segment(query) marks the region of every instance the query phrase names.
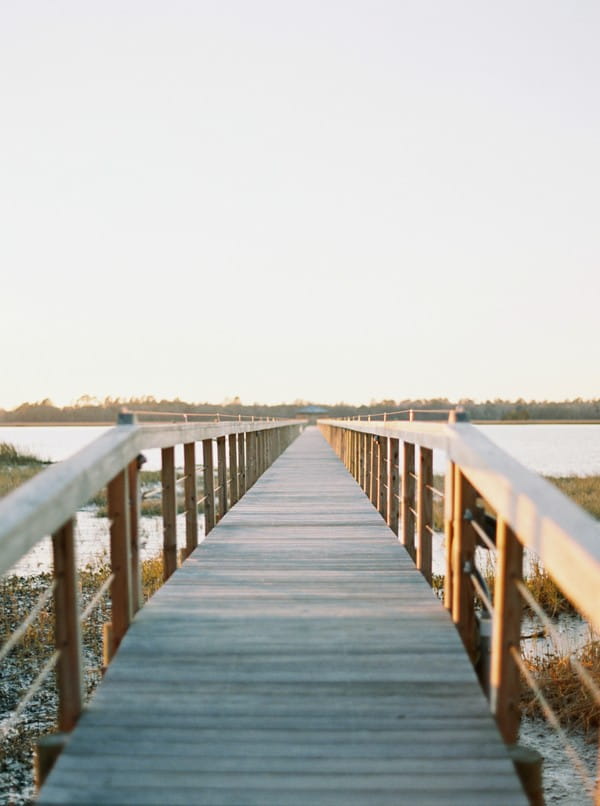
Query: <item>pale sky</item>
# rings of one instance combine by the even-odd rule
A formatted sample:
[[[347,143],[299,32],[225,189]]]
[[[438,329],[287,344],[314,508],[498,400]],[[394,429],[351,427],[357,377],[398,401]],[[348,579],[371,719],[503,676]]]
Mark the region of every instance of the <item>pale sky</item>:
[[[149,395],[215,402],[238,395],[247,403],[304,399],[327,402],[416,397],[557,399],[600,396],[600,239],[600,2],[589,1],[281,0],[0,0],[0,269],[2,277],[0,407],[47,397],[66,405],[81,395]]]

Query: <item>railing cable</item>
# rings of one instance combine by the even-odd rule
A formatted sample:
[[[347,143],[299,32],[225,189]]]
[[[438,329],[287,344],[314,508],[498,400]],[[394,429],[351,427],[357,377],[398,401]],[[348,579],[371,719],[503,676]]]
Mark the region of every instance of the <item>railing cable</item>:
[[[11,636],[0,650],[0,662],[6,657],[21,639],[40,613],[45,607],[52,596],[56,588],[56,581],[53,581],[49,586],[39,597],[36,603],[32,608],[28,615],[12,633]]]
[[[60,651],[56,650],[44,665],[42,669],[29,687],[26,693],[12,713],[0,723],[0,734],[6,737],[12,727],[18,722],[21,715],[29,703],[33,698],[56,665],[60,657]]]
[[[520,670],[539,703],[542,710],[547,720],[552,726],[561,740],[566,753],[581,777],[588,792],[593,798],[595,783],[591,777],[587,768],[581,761],[578,751],[574,748],[562,727],[557,716],[543,694],[536,680],[521,655],[519,648],[511,645],[510,652],[511,656]]]

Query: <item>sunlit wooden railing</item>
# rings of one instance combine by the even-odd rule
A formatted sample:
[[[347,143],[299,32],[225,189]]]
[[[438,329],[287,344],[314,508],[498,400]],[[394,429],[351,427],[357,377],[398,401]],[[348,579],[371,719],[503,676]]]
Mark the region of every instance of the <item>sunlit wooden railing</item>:
[[[322,432],[412,557],[425,578],[432,583],[433,497],[443,498],[445,567],[444,602],[478,671],[503,738],[508,745],[514,745],[519,734],[521,676],[532,686],[546,713],[546,703],[520,652],[523,604],[544,616],[523,581],[523,549],[533,552],[564,595],[596,630],[600,630],[600,524],[544,479],[524,468],[455,412],[447,412],[443,422],[416,421],[418,412],[405,412],[402,420],[318,420]],[[488,549],[496,557],[493,598],[476,563],[477,545]],[[571,662],[596,706],[600,706],[600,689],[575,657]],[[434,488],[433,451],[439,451],[448,459],[443,490]],[[486,659],[481,614],[492,619],[491,655]],[[576,755],[566,747],[573,763],[579,768],[591,798],[595,785]],[[550,716],[550,721],[559,731],[558,720]],[[600,794],[596,783],[596,802],[600,802]],[[553,629],[546,617],[545,630]]]
[[[199,506],[204,515],[204,531],[206,535],[303,429],[303,421],[270,420],[137,425],[132,414],[124,414],[119,424],[67,461],[53,465],[0,501],[0,575],[4,575],[45,536],[52,535],[53,579],[22,624],[18,625],[0,648],[0,661],[5,660],[50,600],[54,603],[55,649],[13,712],[0,723],[1,734],[5,736],[54,669],[58,688],[58,729],[61,735],[73,730],[84,704],[81,624],[106,593],[111,599],[111,620],[104,630],[104,663],[110,662],[135,615],[143,604],[140,568],[140,474],[144,450],[161,449],[161,486],[163,533],[163,578],[168,579],[181,561],[197,548],[199,537]],[[110,540],[110,574],[85,609],[81,608],[76,557],[76,512],[106,486]],[[184,487],[185,548],[177,555],[177,486]],[[49,743],[48,758],[40,760],[38,785],[63,742]],[[177,479],[174,449],[183,445],[184,475]],[[198,498],[198,470],[202,475],[203,496]]]

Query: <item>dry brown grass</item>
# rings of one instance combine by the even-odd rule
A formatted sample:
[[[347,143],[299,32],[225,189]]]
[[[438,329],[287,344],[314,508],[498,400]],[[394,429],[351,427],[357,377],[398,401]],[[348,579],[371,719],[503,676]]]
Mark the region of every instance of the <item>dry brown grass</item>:
[[[11,492],[24,482],[36,475],[48,465],[37,457],[30,454],[20,452],[10,443],[2,442],[0,445],[0,498]]]
[[[4,741],[0,764],[1,779],[15,791],[30,790],[32,783],[32,752],[39,736],[56,730],[56,715],[57,703],[54,673],[26,709],[22,718]],[[44,663],[52,654],[54,645],[53,604],[51,599],[46,607],[25,633],[22,639],[3,662],[2,683],[0,690],[0,718],[5,717],[14,709]],[[26,616],[41,594],[51,584],[51,574],[45,573],[30,577],[8,576],[0,581],[0,644],[4,643]],[[85,670],[85,690],[89,698],[101,680],[103,655],[102,638],[103,623],[110,620],[110,599],[105,596],[81,627]],[[88,565],[79,571],[79,580],[82,605],[87,604],[111,571],[107,564]],[[163,583],[162,557],[158,556],[142,562],[142,586],[144,598],[148,599]]]
[[[595,738],[600,722],[600,708],[592,696],[582,684],[579,676],[575,670],[568,655],[551,654],[527,659],[528,666],[534,675],[543,694],[564,727],[579,730]],[[577,657],[600,690],[600,641],[592,639],[577,651]],[[529,688],[524,686],[522,701],[523,713],[530,716],[543,717],[543,712],[539,703]]]
[[[577,477],[545,477],[552,483],[595,518],[600,519],[600,475]]]

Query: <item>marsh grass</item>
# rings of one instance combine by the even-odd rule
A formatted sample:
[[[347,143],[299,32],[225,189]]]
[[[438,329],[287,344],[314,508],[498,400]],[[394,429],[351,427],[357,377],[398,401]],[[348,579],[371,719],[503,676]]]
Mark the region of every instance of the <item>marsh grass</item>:
[[[55,677],[52,673],[46,683],[28,706],[22,718],[3,740],[3,751],[0,760],[0,802],[11,802],[3,800],[3,790],[7,785],[12,792],[30,793],[25,797],[32,796],[32,753],[39,736],[56,730],[57,697]],[[4,661],[0,686],[0,719],[10,714],[54,650],[54,606],[51,598],[47,605]],[[0,580],[0,645],[4,643],[23,620],[52,581],[50,573],[42,573],[35,576],[23,577],[12,575]],[[101,680],[103,655],[102,632],[104,623],[110,620],[110,600],[106,594],[82,625],[82,642],[85,672],[85,691],[88,698]],[[79,570],[79,585],[82,610],[111,572],[107,563],[92,563]],[[143,561],[141,570],[143,595],[146,601],[163,584],[163,558],[159,556]]]
[[[594,517],[600,520],[600,475],[594,475],[592,476],[577,477],[575,476],[566,477],[546,476],[547,480],[551,482],[576,503]]]
[[[42,465],[49,464],[33,454],[20,451],[10,443],[4,442],[0,442],[0,466],[7,466],[5,465],[16,466]]]
[[[600,708],[586,688],[582,684],[578,675],[571,661],[572,654],[549,653],[544,655],[538,655],[525,659],[543,694],[565,728],[581,731],[592,740],[597,739],[597,731],[600,726]],[[592,638],[576,652],[576,656],[596,684],[600,689],[600,641]],[[528,687],[524,685],[522,699],[523,714],[540,718],[545,717],[539,703]]]
[[[0,442],[0,498],[12,491],[20,485],[36,475],[49,464],[31,454],[20,452],[11,443]]]

